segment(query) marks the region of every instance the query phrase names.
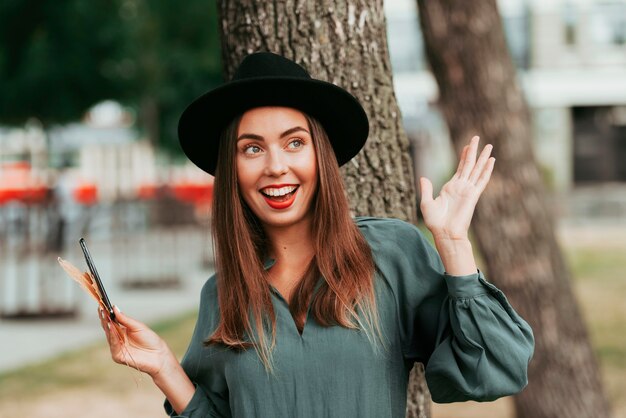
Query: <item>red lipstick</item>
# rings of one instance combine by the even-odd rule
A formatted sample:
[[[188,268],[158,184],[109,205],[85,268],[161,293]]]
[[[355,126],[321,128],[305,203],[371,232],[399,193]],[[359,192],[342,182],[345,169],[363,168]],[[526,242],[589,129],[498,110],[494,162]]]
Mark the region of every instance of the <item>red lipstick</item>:
[[[279,201],[261,192],[262,195],[266,202],[271,208],[279,210],[285,209],[291,206],[295,200],[299,187],[298,187],[289,195],[288,199]],[[278,188],[287,186],[291,185],[273,185],[267,187]]]

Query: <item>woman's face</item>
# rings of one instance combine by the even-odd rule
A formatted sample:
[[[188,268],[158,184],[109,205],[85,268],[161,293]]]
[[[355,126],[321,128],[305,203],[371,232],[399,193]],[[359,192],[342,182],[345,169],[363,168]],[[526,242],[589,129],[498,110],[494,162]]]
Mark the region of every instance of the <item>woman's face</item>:
[[[258,107],[250,110],[243,114],[237,131],[236,158],[238,184],[244,200],[265,227],[283,227],[310,220],[312,202],[317,186],[317,164],[315,150],[306,117],[300,111],[285,107]]]

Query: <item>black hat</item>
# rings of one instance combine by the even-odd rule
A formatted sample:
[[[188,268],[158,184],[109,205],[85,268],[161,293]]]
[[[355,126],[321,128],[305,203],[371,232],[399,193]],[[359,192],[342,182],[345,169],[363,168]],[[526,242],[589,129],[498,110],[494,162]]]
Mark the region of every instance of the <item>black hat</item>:
[[[179,141],[184,152],[191,161],[203,170],[214,176],[216,167],[220,134],[234,118],[252,108],[263,106],[281,106],[295,108],[317,119],[325,129],[332,145],[339,165],[346,163],[358,153],[367,139],[369,128],[367,116],[357,99],[345,90],[331,83],[311,78],[307,71],[295,62],[276,54],[265,52],[258,52],[246,56],[237,69],[232,80],[206,93],[195,100],[186,108],[180,118],[178,128]]]

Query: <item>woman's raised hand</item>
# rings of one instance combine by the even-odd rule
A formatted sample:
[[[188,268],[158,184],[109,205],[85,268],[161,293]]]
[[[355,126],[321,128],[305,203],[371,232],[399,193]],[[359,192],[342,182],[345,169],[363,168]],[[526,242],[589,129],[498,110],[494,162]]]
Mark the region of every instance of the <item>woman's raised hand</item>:
[[[489,144],[485,146],[476,160],[479,140],[479,136],[474,136],[462,151],[456,172],[453,176],[443,187],[437,197],[433,200],[433,187],[431,181],[424,177],[420,178],[421,198],[420,208],[426,225],[436,240],[448,241],[467,240],[470,222],[477,202],[489,181],[496,159],[490,156],[493,147]]]
[[[115,307],[115,316],[118,323],[126,327],[126,343],[120,340],[119,336],[107,314],[99,308],[99,314],[102,327],[104,329],[113,360],[118,363],[128,365],[148,374],[154,378],[161,372],[163,368],[171,362],[175,357],[167,345],[157,334],[144,324],[122,313],[119,308]]]

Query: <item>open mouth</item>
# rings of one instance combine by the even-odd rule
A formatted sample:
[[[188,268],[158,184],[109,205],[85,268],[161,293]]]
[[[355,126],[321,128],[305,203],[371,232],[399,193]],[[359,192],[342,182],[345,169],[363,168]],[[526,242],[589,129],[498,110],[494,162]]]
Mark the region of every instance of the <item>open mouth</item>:
[[[265,188],[260,191],[262,195],[270,207],[277,209],[283,209],[288,207],[292,204],[299,189],[299,186],[295,185],[288,185],[290,186],[276,187],[269,187]]]

